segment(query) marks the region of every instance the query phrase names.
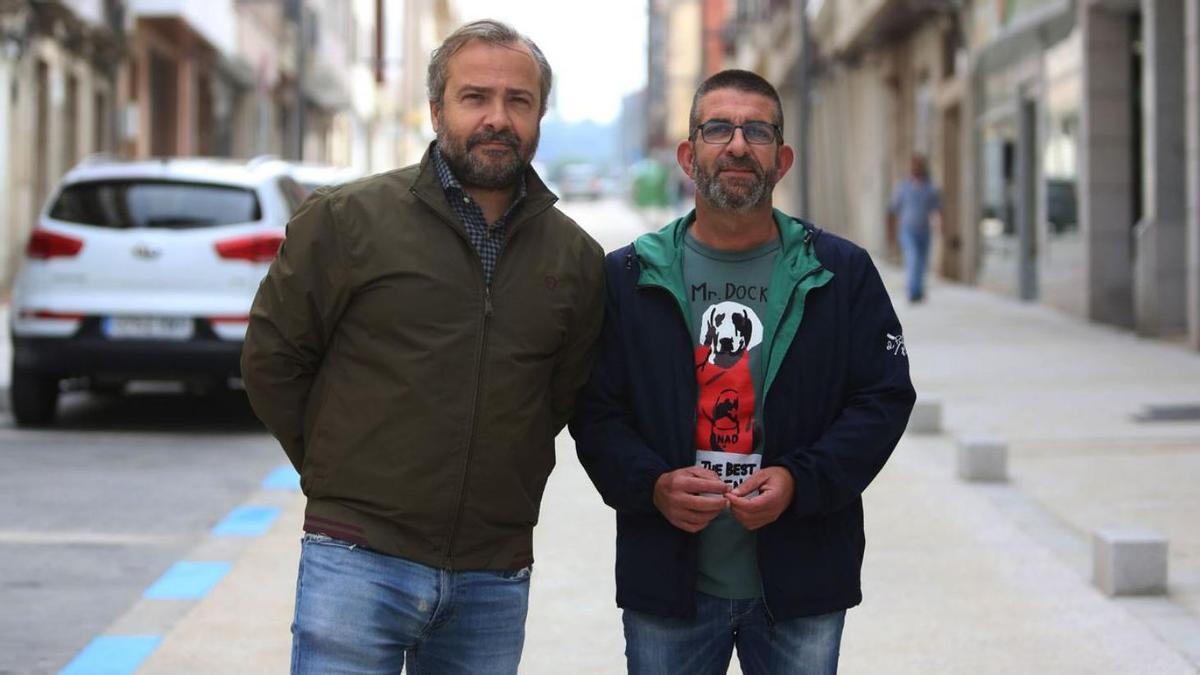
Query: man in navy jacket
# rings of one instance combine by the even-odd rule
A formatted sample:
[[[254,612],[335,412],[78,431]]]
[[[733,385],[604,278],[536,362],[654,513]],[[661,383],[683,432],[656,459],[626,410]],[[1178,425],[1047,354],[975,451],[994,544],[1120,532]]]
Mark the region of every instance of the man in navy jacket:
[[[725,673],[735,646],[744,672],[835,672],[845,610],[861,602],[860,570],[865,546],[861,494],[883,466],[903,432],[915,399],[901,327],[876,269],[864,249],[772,208],[771,191],[793,162],[793,149],[783,142],[781,103],[772,85],[747,71],[722,71],[702,83],[693,100],[689,136],[676,150],[680,165],[696,183],[696,208],[690,214],[608,255],[606,318],[591,379],[581,395],[571,427],[581,461],[602,497],[617,512],[616,599],[623,612],[629,673]]]

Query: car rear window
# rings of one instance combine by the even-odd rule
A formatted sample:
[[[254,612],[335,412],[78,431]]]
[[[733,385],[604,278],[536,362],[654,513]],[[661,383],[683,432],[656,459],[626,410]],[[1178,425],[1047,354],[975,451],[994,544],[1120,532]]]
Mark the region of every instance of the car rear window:
[[[66,187],[51,208],[49,216],[55,219],[82,224],[120,229],[140,228],[188,229],[251,222],[261,220],[261,206],[253,189],[222,185],[173,181],[124,180],[77,183]]]

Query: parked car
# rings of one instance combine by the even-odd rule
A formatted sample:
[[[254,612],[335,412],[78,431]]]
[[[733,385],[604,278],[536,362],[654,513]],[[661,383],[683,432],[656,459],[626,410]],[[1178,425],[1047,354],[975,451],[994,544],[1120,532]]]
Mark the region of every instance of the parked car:
[[[10,399],[18,425],[45,425],[53,422],[63,381],[80,382],[95,389],[118,390],[131,380],[171,380],[221,386],[240,376],[239,357],[253,295],[284,239],[286,222],[305,195],[286,163],[270,158],[244,162],[204,159],[171,159],[131,162],[89,159],[66,174],[46,203],[31,234],[12,294],[9,317],[13,348]]]

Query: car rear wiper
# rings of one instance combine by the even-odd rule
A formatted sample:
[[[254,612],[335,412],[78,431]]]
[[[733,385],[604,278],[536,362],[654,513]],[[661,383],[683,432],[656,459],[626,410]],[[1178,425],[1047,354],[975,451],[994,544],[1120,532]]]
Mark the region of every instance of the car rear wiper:
[[[168,217],[150,218],[145,221],[145,226],[149,227],[170,228],[191,228],[206,227],[215,224],[215,219],[207,218],[199,218],[188,216],[178,216],[174,217]]]

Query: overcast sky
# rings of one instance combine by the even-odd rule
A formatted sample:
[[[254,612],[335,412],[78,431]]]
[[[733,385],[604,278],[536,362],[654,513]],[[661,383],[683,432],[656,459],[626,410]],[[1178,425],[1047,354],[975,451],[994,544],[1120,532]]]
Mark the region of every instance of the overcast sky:
[[[619,114],[622,96],[644,87],[646,79],[647,0],[607,0],[547,2],[543,0],[457,0],[462,22],[491,17],[506,22],[534,40],[546,55],[552,67],[559,114],[568,121],[594,120],[600,122],[611,122]]]

